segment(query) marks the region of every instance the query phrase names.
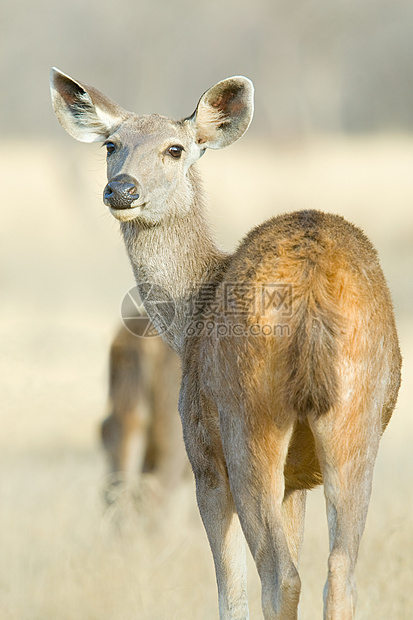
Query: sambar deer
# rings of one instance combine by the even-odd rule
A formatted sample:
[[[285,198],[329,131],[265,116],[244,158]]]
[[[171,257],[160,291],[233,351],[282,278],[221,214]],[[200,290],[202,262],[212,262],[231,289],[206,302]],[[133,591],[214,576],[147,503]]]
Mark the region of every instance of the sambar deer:
[[[373,468],[380,438],[394,410],[400,381],[401,361],[391,299],[374,247],[361,231],[339,216],[316,211],[301,211],[275,217],[251,231],[232,255],[224,254],[214,243],[204,213],[204,199],[195,163],[208,148],[219,149],[237,141],[249,127],[253,112],[253,85],[247,78],[238,76],[221,81],[203,94],[194,113],[180,122],[156,115],[138,115],[128,112],[96,90],[53,69],[51,79],[53,105],[59,121],[72,137],[84,142],[103,141],[106,146],[108,183],[103,194],[104,203],[118,220],[139,290],[153,286],[152,300],[145,305],[149,315],[181,357],[183,372],[179,407],[187,453],[195,476],[198,505],[214,557],[221,619],[246,619],[248,614],[244,533],[261,578],[263,615],[268,620],[296,620],[301,585],[298,568],[307,490],[324,482],[330,541],[327,582],[324,593],[324,617],[329,620],[353,619],[356,596],[354,572],[371,492]]]
[[[110,474],[105,489],[105,498],[109,506],[126,492],[128,496],[139,498],[143,479],[149,477],[152,494],[155,500],[162,501],[169,498],[186,471],[187,463],[179,417],[177,412],[181,374],[178,355],[158,336],[140,337],[135,330],[131,331],[122,325],[118,330],[110,346],[109,359],[109,376],[108,415],[101,424],[101,438],[108,458]]]

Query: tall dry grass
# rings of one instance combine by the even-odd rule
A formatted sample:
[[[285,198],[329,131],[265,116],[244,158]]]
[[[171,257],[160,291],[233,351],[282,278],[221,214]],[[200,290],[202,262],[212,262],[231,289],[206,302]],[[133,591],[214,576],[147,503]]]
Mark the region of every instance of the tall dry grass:
[[[143,498],[141,514],[129,510],[120,535],[116,526],[116,513],[103,511],[101,492],[107,470],[97,440],[97,427],[105,406],[107,348],[117,322],[121,297],[133,282],[115,224],[100,203],[104,175],[104,156],[96,147],[73,144],[68,140],[58,144],[12,143],[1,145],[0,162],[3,178],[0,235],[0,382],[0,618],[7,620],[199,620],[218,617],[212,560],[196,508],[192,482],[184,483],[169,506],[162,513]],[[411,269],[413,253],[413,140],[394,137],[350,140],[319,139],[305,144],[278,148],[246,141],[221,153],[210,153],[201,161],[212,218],[222,244],[231,248],[247,229],[272,214],[295,208],[318,208],[339,212],[363,227],[378,247],[394,295],[404,357],[404,381],[397,409],[383,439],[376,470],[373,494],[357,572],[359,591],[358,619],[409,620],[413,617],[413,469],[411,443],[413,424],[410,409],[413,374],[413,342]],[[303,620],[322,618],[322,589],[326,573],[327,537],[322,489],[310,493],[301,571]],[[257,575],[250,561],[251,618],[261,618]]]

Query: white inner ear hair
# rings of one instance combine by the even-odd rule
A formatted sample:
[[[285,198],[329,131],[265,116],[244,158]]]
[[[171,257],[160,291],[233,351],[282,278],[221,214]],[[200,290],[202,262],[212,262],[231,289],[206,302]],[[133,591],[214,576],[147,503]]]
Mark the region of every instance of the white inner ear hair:
[[[217,129],[221,128],[221,126],[227,124],[229,120],[229,116],[221,110],[203,102],[201,102],[198,107],[196,119],[200,132],[198,143],[201,144],[205,142],[214,141],[216,138]]]

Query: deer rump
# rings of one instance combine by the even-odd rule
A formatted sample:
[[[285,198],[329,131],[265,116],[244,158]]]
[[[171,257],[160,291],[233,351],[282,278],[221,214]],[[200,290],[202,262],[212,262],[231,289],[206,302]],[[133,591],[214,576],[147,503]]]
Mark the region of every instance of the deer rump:
[[[322,475],[310,422],[350,403],[349,384],[352,376],[363,382],[363,365],[369,345],[365,342],[364,334],[370,329],[378,347],[383,337],[382,331],[375,328],[381,308],[389,307],[389,296],[374,248],[361,231],[339,216],[315,211],[302,211],[275,217],[250,232],[238,248],[217,291],[220,308],[230,307],[225,286],[232,282],[242,282],[243,297],[239,319],[243,321],[242,336],[237,338],[229,325],[235,321],[233,314],[224,312],[223,321],[227,327],[224,335],[209,341],[214,350],[207,381],[220,412],[238,408],[248,418],[246,424],[263,430],[257,434],[262,437],[271,433],[272,425],[294,425],[285,466],[286,489],[308,489],[322,483]],[[276,286],[288,288],[288,303],[274,304],[260,312],[263,290]],[[375,375],[373,362],[365,373],[366,377]],[[377,354],[377,377],[383,362]],[[215,367],[229,369],[219,377]],[[230,401],[235,407],[227,407]]]

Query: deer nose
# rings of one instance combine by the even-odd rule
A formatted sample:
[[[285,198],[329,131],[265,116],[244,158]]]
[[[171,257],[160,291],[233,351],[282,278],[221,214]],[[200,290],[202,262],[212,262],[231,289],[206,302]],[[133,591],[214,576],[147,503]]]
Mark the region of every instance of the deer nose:
[[[126,174],[119,174],[112,179],[106,186],[103,193],[103,200],[106,205],[114,209],[126,209],[130,208],[133,202],[139,199],[138,182],[132,177]]]

